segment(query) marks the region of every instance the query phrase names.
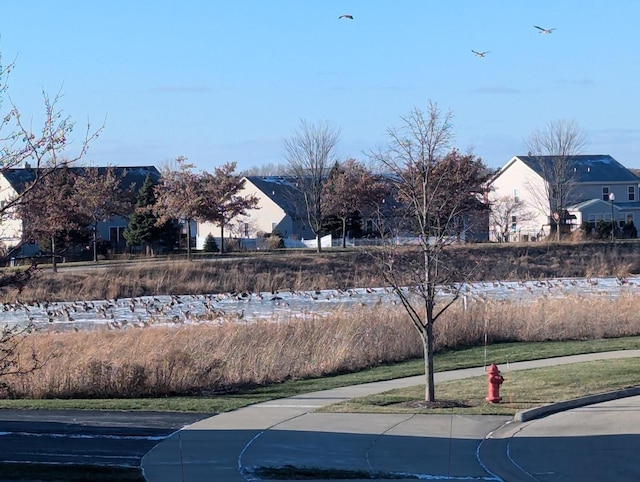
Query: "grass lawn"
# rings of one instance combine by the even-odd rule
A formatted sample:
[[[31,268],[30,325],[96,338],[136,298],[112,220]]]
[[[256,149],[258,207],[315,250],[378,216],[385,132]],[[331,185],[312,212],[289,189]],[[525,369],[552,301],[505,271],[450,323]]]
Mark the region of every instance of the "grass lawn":
[[[519,411],[565,400],[632,387],[640,385],[640,358],[628,358],[616,360],[605,360],[501,373],[505,379],[500,391],[502,399],[501,403],[488,403],[484,399],[487,393],[487,376],[436,383],[436,399],[441,406],[428,407],[424,402],[425,385],[407,387],[331,405],[320,410],[324,412],[395,413],[452,413],[466,415],[513,415]]]

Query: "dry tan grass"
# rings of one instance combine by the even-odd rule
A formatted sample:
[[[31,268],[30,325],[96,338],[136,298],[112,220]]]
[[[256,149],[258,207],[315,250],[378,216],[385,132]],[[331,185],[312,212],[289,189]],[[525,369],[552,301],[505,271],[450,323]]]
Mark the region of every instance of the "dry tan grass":
[[[62,269],[57,275],[43,269],[39,274],[37,281],[27,286],[22,293],[0,292],[0,302],[14,302],[17,296],[24,301],[66,301],[108,299],[167,294],[203,294],[245,291],[262,291],[327,289],[383,286],[384,282],[367,252],[343,251],[318,254],[249,255],[233,259],[222,258],[211,261],[186,262],[171,259],[135,265],[118,265],[103,271],[69,272]],[[499,245],[466,245],[452,247],[446,254],[446,263],[468,281],[545,279],[553,277],[626,276],[640,272],[640,240],[620,242],[613,245],[606,243],[539,243]]]
[[[23,357],[30,356],[32,347],[48,363],[43,369],[27,377],[5,378],[16,397],[130,397],[209,393],[265,383],[349,371],[380,364],[421,356],[421,345],[403,310],[395,306],[380,306],[373,309],[360,308],[321,318],[285,323],[270,323],[179,326],[91,332],[42,333],[29,337],[21,348]],[[353,252],[278,256],[249,256],[236,261],[222,259],[212,262],[165,261],[84,273],[43,271],[22,293],[3,292],[0,301],[92,300],[167,294],[204,294],[247,291],[260,292],[383,286],[369,255]],[[640,302],[629,296],[615,301],[594,297],[554,300],[542,298],[534,304],[473,302],[464,309],[461,303],[452,306],[435,325],[436,350],[483,344],[486,335],[490,343],[503,341],[580,340],[640,334]],[[452,249],[447,260],[460,268],[475,266],[473,280],[541,279],[547,277],[596,276],[625,276],[640,272],[640,251],[636,242],[611,245],[603,243],[554,245],[544,243],[507,246],[468,246]]]
[[[27,377],[9,379],[14,396],[31,398],[134,397],[221,392],[244,386],[351,371],[375,365],[422,356],[419,338],[400,307],[392,306],[335,313],[330,317],[287,322],[233,323],[214,325],[155,327],[117,331],[98,330],[89,332],[41,333],[29,338],[23,349],[24,356],[30,356],[32,347],[42,358],[51,358],[43,369]],[[544,340],[592,339],[640,334],[640,301],[630,295],[614,301],[604,297],[555,299],[542,299],[532,304],[474,302],[463,308],[462,303],[455,304],[435,323],[436,350],[482,344],[486,333],[490,343],[509,340],[535,341]]]

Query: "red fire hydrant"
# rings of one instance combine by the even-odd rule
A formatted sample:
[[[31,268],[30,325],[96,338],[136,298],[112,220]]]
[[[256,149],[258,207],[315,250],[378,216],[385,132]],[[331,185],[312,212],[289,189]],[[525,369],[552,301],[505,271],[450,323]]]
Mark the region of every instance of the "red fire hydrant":
[[[504,382],[504,377],[500,375],[500,371],[495,364],[490,364],[488,371],[488,394],[485,400],[491,403],[498,403],[502,399],[499,394],[500,385]]]

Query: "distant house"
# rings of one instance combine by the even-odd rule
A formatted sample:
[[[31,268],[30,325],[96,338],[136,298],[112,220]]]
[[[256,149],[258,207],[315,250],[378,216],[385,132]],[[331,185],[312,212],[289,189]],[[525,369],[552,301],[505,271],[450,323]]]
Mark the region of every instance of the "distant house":
[[[311,239],[315,237],[306,219],[306,213],[303,196],[296,185],[295,177],[287,176],[248,176],[243,178],[245,187],[238,194],[242,196],[255,195],[258,199],[258,207],[249,211],[246,215],[232,221],[231,226],[225,227],[225,236],[243,239],[251,239],[277,231],[286,239]],[[196,229],[196,248],[201,250],[204,245],[206,237],[210,234],[216,238],[220,237],[220,227],[210,222],[199,222]]]
[[[36,171],[27,165],[23,168],[13,168],[0,171],[0,207],[6,206],[9,201],[24,190],[36,177]],[[121,183],[124,189],[133,185],[135,190],[141,187],[147,175],[151,176],[152,180],[157,181],[160,177],[160,172],[153,166],[114,167],[115,175],[122,179]],[[125,218],[117,216],[109,220],[98,224],[97,229],[97,239],[108,242],[112,247],[124,249],[125,241],[122,234],[128,223]],[[23,238],[23,225],[21,219],[9,215],[0,219],[0,241],[5,249],[10,249],[21,245]],[[24,254],[31,254],[38,249],[36,245],[24,246]],[[81,175],[88,167],[69,167],[70,171]],[[106,171],[109,167],[96,167],[100,171]]]
[[[577,230],[584,222],[594,227],[599,220],[611,223],[612,218],[620,228],[631,221],[637,226],[640,221],[640,178],[609,155],[576,155],[567,157],[566,174],[569,180],[570,187],[564,207],[568,214],[569,230]],[[511,241],[522,241],[533,240],[548,236],[554,223],[550,216],[549,195],[552,191],[545,174],[551,172],[552,156],[527,156],[513,156],[499,171],[490,182],[489,200],[495,212],[501,202],[519,202],[519,207],[510,216],[507,234],[498,231],[505,227],[489,226],[489,238],[495,242],[503,233]]]

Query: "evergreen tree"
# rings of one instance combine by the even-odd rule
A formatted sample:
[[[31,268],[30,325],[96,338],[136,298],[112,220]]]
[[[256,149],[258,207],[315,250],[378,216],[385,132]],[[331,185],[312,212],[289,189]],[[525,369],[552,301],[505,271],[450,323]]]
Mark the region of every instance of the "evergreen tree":
[[[152,208],[155,205],[156,199],[154,191],[154,184],[149,174],[148,174],[138,193],[135,210],[130,216],[129,223],[123,234],[128,246],[144,245],[148,251],[152,242],[159,238],[162,227],[158,227],[158,218]]]
[[[206,238],[205,239],[204,247],[203,248],[205,252],[216,252],[220,251],[215,238],[212,234],[208,234]]]

